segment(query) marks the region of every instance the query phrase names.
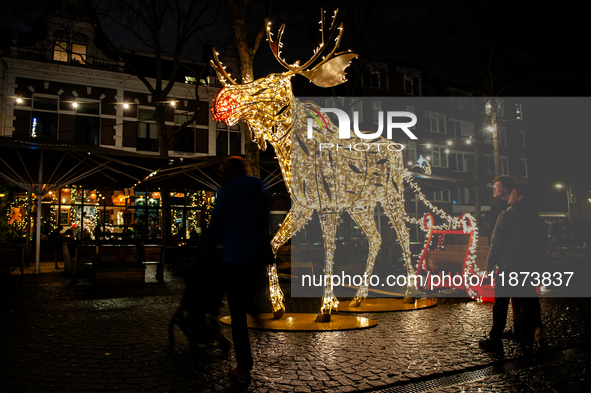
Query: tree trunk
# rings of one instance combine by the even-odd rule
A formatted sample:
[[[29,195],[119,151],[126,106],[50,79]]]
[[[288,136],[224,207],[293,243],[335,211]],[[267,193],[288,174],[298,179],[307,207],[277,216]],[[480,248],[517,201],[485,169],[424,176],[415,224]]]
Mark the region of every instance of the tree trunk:
[[[500,142],[499,137],[499,133],[497,121],[496,100],[491,99],[491,105],[490,122],[493,129],[492,133],[493,139],[493,149],[495,169],[495,177],[501,175],[502,173],[499,151]]]
[[[241,12],[236,8],[233,9],[234,12],[232,26],[236,37],[236,41],[240,64],[241,83],[248,83],[254,80],[253,66],[254,56],[256,49],[249,45],[245,24],[244,14],[246,3],[241,6],[244,7]],[[250,166],[255,177],[260,177],[260,170],[259,149],[256,143],[252,142],[250,130],[245,129],[245,159]]]

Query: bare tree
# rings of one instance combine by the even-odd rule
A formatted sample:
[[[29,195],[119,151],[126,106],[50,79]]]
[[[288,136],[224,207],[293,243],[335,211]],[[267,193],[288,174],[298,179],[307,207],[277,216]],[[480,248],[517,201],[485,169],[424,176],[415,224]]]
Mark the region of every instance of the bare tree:
[[[184,108],[189,112],[193,112],[193,116],[188,118],[183,124],[173,130],[166,126],[165,110],[170,101],[169,96],[176,82],[183,65],[183,60],[190,52],[197,36],[202,30],[216,23],[215,0],[102,0],[88,3],[88,6],[94,6],[94,11],[87,14],[97,15],[94,25],[97,36],[105,40],[110,48],[124,61],[131,71],[146,87],[151,95],[154,108],[154,119],[157,125],[160,157],[168,157],[168,142],[179,132],[195,121],[199,108],[198,84],[195,85],[194,108]],[[133,39],[135,45],[141,45],[154,56],[153,68],[154,78],[148,79],[132,60],[128,52],[116,44],[115,36]],[[171,237],[171,211],[169,190],[162,189],[162,241],[165,245]],[[164,66],[167,62],[171,66]],[[198,74],[197,81],[201,79]]]
[[[261,10],[256,10],[252,1],[249,7],[249,0],[228,0],[229,7],[231,14],[231,24],[234,35],[240,63],[240,74],[242,83],[247,83],[254,80],[254,57],[265,34],[265,20],[268,16],[270,11],[270,2],[265,1]],[[245,138],[245,158],[251,167],[254,175],[260,177],[259,150],[257,144],[253,142],[248,130]]]
[[[198,111],[198,85],[195,86],[195,108],[187,108],[195,114],[173,130],[166,127],[165,106],[170,103],[169,96],[184,65],[183,61],[185,56],[190,53],[190,45],[195,43],[195,39],[199,32],[215,23],[214,0],[192,0],[188,1],[176,0],[109,0],[89,2],[89,6],[94,6],[94,11],[90,15],[97,15],[94,25],[96,34],[108,44],[109,48],[119,56],[131,71],[146,87],[151,95],[154,108],[154,119],[157,125],[160,157],[168,157],[168,146],[171,139],[179,132],[194,121]],[[130,53],[116,43],[115,37],[120,35],[132,39],[135,46],[139,45],[154,56],[153,65],[154,78],[148,79],[143,70],[138,68],[138,64],[134,62]],[[169,67],[164,63],[170,63]]]

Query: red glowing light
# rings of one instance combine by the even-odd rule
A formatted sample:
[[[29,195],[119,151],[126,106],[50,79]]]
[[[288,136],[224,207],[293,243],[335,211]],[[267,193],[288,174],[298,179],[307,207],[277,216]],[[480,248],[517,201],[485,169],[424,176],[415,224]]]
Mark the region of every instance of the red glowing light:
[[[225,122],[229,118],[235,113],[238,106],[238,102],[233,96],[229,90],[223,89],[218,92],[218,93],[214,99],[212,110],[213,116],[214,121],[221,121]]]

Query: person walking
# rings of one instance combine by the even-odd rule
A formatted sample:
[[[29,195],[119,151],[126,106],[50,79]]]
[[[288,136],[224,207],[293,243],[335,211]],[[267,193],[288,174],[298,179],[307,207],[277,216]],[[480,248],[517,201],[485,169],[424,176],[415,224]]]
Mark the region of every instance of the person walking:
[[[270,204],[262,182],[259,178],[251,176],[246,161],[240,157],[232,156],[225,159],[222,166],[225,182],[218,194],[209,225],[202,242],[202,254],[208,254],[215,245],[221,245],[221,262],[223,274],[226,280],[227,299],[230,310],[232,335],[237,365],[229,370],[229,376],[242,383],[251,383],[250,372],[254,366],[247,326],[247,315],[257,288],[267,280],[267,266],[273,259],[270,238],[269,224],[270,220]]]
[[[487,350],[502,350],[501,338],[506,324],[509,298],[518,298],[520,302],[520,311],[522,326],[517,338],[525,352],[531,352],[533,345],[537,321],[540,310],[535,286],[532,286],[530,281],[526,281],[524,286],[510,286],[508,282],[511,273],[530,272],[540,272],[537,268],[546,256],[547,238],[547,225],[539,216],[539,211],[534,203],[531,189],[525,184],[516,184],[508,197],[509,208],[501,213],[496,224],[492,235],[490,248],[487,260],[487,271],[491,272],[498,268],[495,291],[495,301],[493,307],[493,322],[488,338],[479,342],[480,347]],[[504,283],[498,279],[500,273],[504,273],[505,278]]]

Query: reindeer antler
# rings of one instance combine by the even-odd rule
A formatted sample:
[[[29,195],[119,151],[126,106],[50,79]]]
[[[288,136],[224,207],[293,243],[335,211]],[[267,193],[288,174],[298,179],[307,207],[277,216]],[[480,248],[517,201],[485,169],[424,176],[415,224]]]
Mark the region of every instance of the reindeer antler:
[[[221,62],[218,57],[218,54],[214,46],[213,50],[213,54],[214,60],[210,60],[210,63],[217,73],[223,85],[227,85],[224,83],[224,79],[231,83],[231,84],[235,85],[237,84],[230,76],[226,71],[225,68]]]
[[[281,38],[286,24],[282,24],[278,32],[277,40],[273,41],[270,30],[270,23],[267,19],[267,27],[266,31],[269,44],[274,55],[280,64],[291,72],[303,75],[319,86],[324,87],[331,87],[337,85],[346,81],[344,69],[347,67],[352,59],[358,57],[358,55],[350,52],[342,52],[335,55],[335,52],[339,45],[342,37],[343,29],[343,24],[341,23],[338,28],[338,35],[335,39],[335,44],[330,53],[326,56],[316,65],[312,69],[303,71],[315,61],[326,48],[326,38],[330,39],[333,35],[335,31],[335,24],[338,10],[335,11],[328,35],[325,33],[324,26],[325,22],[324,17],[325,12],[321,9],[320,30],[322,34],[321,42],[310,59],[302,65],[299,65],[299,59],[294,65],[290,65],[280,57],[280,48],[282,47]]]

